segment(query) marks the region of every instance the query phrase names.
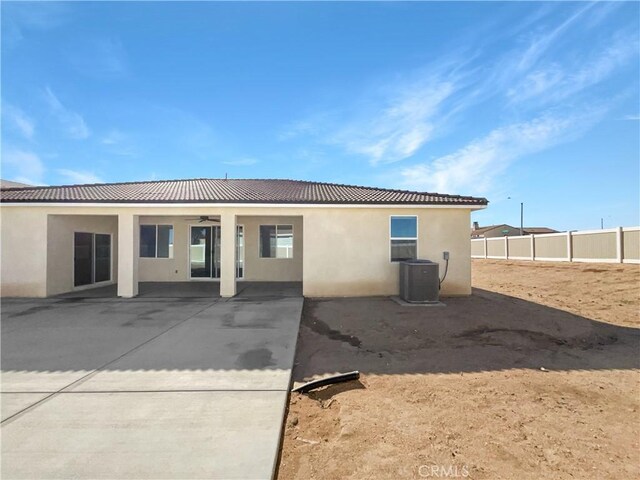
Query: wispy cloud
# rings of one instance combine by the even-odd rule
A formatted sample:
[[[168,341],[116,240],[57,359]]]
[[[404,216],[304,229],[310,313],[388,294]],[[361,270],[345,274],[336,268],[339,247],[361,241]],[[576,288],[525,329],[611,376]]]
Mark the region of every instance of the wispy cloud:
[[[30,151],[19,149],[10,148],[3,148],[2,157],[2,172],[3,178],[32,185],[38,185],[43,183],[43,178],[45,171],[44,165],[38,155]]]
[[[372,167],[410,159],[421,152],[427,144],[445,137],[453,131],[463,115],[470,116],[473,108],[481,105],[499,114],[501,110],[522,124],[541,115],[545,110],[578,111],[593,102],[588,96],[592,88],[610,78],[623,68],[631,64],[638,51],[637,30],[619,31],[608,36],[600,35],[585,55],[583,49],[573,50],[578,29],[587,21],[592,28],[619,7],[597,6],[594,2],[574,8],[564,19],[551,24],[553,8],[546,5],[539,10],[536,23],[526,18],[522,25],[510,29],[512,37],[502,37],[498,34],[490,41],[483,38],[480,45],[490,42],[515,45],[490,58],[486,52],[495,52],[496,48],[450,48],[423,68],[395,77],[380,91],[362,88],[364,93],[350,104],[318,112],[291,124],[280,135],[280,140],[292,140],[302,136],[319,144],[337,146],[347,155],[366,157]]]
[[[625,120],[638,121],[640,120],[640,115],[626,115],[624,118]]]
[[[508,166],[518,159],[547,149],[559,144],[573,140],[590,128],[604,113],[605,109],[594,109],[583,113],[562,116],[546,114],[527,122],[517,123],[495,129],[486,135],[473,141],[451,154],[443,156],[432,161],[419,164],[401,170],[402,186],[410,189],[438,192],[462,192],[474,194],[486,194],[493,185],[494,179],[503,173]]]
[[[436,126],[433,120],[443,102],[456,90],[453,82],[433,77],[419,84],[403,87],[399,93],[385,101],[384,105],[372,114],[357,119],[332,135],[330,142],[344,147],[349,152],[366,156],[372,165],[395,162],[410,157],[432,138]]]
[[[39,31],[52,29],[62,25],[70,18],[70,10],[68,6],[60,2],[40,2],[36,3],[20,2],[4,2],[2,6],[3,40],[7,40],[10,47],[16,46],[30,31]]]
[[[128,73],[128,67],[127,58],[124,46],[120,40],[116,38],[100,38],[98,39],[91,39],[82,44],[77,46],[69,55],[70,62],[79,72],[90,77],[98,79],[111,79],[123,77]]]
[[[33,119],[27,115],[20,109],[9,104],[3,103],[2,110],[3,115],[11,127],[25,138],[30,140],[33,136],[35,131],[35,123]]]
[[[522,102],[534,99],[539,103],[556,102],[576,94],[605,80],[621,67],[629,64],[632,59],[637,56],[639,47],[637,34],[616,34],[605,46],[598,49],[588,58],[578,59],[564,65],[557,62],[549,63],[529,73],[520,81],[508,91],[507,96],[514,102]]]
[[[53,115],[54,115],[69,137],[75,139],[84,139],[90,136],[90,131],[83,118],[80,114],[65,107],[49,87],[44,88],[44,97]]]
[[[241,158],[239,159],[223,161],[222,163],[226,165],[235,166],[249,166],[254,165],[258,163],[257,159],[251,158]]]
[[[67,169],[57,169],[56,172],[63,177],[69,182],[76,184],[84,184],[105,183],[100,177],[93,173],[88,171],[82,171]]]

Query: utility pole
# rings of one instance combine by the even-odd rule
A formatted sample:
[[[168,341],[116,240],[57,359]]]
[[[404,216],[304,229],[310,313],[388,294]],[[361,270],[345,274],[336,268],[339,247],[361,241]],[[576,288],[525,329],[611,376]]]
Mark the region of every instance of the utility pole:
[[[521,202],[520,207],[520,236],[523,236],[523,230],[524,232],[523,225],[523,214],[524,204],[525,203]]]
[[[604,224],[603,220],[604,220],[602,216],[601,219],[601,229],[604,229]]]

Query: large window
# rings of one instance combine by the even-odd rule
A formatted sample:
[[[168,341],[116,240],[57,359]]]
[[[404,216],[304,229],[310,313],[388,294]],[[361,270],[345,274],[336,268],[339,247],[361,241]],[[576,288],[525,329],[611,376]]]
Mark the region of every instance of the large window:
[[[417,241],[418,237],[417,230],[417,216],[392,216],[390,219],[390,253],[391,261],[395,262],[417,258]]]
[[[140,225],[140,257],[153,258],[173,258],[173,251],[174,237],[172,225]]]
[[[260,225],[260,258],[293,258],[293,225]]]

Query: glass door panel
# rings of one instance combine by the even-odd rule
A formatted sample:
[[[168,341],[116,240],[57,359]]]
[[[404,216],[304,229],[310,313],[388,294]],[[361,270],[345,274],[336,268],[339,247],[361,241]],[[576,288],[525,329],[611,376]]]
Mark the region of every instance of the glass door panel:
[[[211,278],[212,272],[212,226],[191,226],[190,258],[190,270],[191,278]]]
[[[107,281],[111,280],[111,236],[107,234],[95,234],[95,264],[94,268],[95,282]]]
[[[93,235],[90,233],[75,232],[74,237],[74,286],[78,286],[87,285],[93,283]]]
[[[212,277],[217,279],[220,278],[220,265],[221,261],[220,257],[221,251],[221,230],[220,226],[213,226],[213,266]]]

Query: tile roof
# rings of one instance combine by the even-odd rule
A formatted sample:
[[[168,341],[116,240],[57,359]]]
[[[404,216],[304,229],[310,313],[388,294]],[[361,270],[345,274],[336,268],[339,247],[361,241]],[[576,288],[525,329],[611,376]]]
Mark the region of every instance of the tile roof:
[[[441,194],[305,181],[274,179],[203,179],[170,180],[117,183],[18,188],[0,189],[0,201],[5,202],[22,202],[26,203],[43,202],[57,203],[62,202],[83,203],[250,203],[301,204],[392,204],[485,206],[489,202],[484,198]]]

